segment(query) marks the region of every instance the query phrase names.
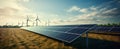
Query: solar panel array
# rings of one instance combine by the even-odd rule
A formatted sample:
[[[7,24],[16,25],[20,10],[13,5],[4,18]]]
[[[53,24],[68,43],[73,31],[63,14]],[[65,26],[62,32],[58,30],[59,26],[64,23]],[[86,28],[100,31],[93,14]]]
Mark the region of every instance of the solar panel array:
[[[109,31],[114,32],[120,32],[120,27],[111,27],[113,28]]]
[[[120,32],[120,27],[116,26],[118,27],[112,26],[114,27],[108,26],[97,26],[93,28],[92,31],[99,32]]]
[[[23,29],[35,32],[36,33],[44,35],[52,38],[60,40],[66,42],[70,43],[79,37],[80,37],[80,35],[86,32],[95,26],[95,24],[90,25],[92,24],[88,25],[68,25],[54,26],[50,26],[36,27],[22,27],[22,29]]]

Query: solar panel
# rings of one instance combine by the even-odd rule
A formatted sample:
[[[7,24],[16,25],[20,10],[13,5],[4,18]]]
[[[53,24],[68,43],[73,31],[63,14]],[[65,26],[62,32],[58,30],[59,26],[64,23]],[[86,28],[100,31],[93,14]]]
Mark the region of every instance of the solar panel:
[[[22,29],[24,29],[35,32],[36,33],[44,35],[49,37],[63,41],[70,43],[71,42],[78,38],[82,33],[84,33],[94,26],[96,25],[67,25],[69,26],[66,25],[64,26],[52,26],[44,27],[46,26],[42,27],[22,27]]]
[[[36,33],[44,35],[49,37],[63,41],[70,43],[71,42],[80,36],[81,35],[70,34],[62,32],[53,31],[47,30],[38,30],[31,27],[27,27],[29,28],[24,28],[24,29],[35,32]]]
[[[95,24],[93,25],[79,25],[79,26],[68,31],[65,32],[70,33],[71,33],[80,35],[90,30],[96,26]]]
[[[92,31],[99,32],[120,32],[120,27],[116,27],[108,26],[96,26],[98,27],[94,27],[92,30]]]
[[[47,29],[47,30],[58,31],[68,33],[79,34],[79,35],[87,30],[88,30],[92,27],[97,25],[93,24],[94,25],[75,25],[77,26],[73,25],[75,26],[74,28],[72,24],[71,26],[69,25],[67,26],[66,24],[64,28],[63,26],[61,27],[62,26],[57,26],[47,27],[43,27]]]
[[[89,27],[87,28],[92,27],[97,24],[85,24],[83,25],[61,25],[51,26],[47,26],[48,27]],[[43,27],[47,27],[45,26],[43,26]]]
[[[80,25],[57,25],[55,26],[48,26],[51,27],[76,27]]]
[[[109,31],[114,32],[120,32],[120,27],[114,27]]]
[[[95,26],[94,31],[101,32],[102,31],[107,32],[112,28],[110,27],[96,27]]]
[[[76,29],[73,29],[69,31],[66,32],[69,33],[79,34],[79,35],[83,33],[89,29],[78,28],[74,28]]]

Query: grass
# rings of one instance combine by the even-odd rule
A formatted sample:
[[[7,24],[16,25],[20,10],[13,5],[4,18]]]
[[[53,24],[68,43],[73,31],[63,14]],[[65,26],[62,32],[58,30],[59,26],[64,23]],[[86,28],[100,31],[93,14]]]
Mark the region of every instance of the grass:
[[[120,34],[116,33],[115,35],[115,33],[113,34],[109,33],[111,34],[105,33],[88,33],[88,37],[91,38],[96,39],[109,41],[116,42],[120,43],[120,35],[119,37]],[[81,37],[85,37],[85,33],[84,35]]]

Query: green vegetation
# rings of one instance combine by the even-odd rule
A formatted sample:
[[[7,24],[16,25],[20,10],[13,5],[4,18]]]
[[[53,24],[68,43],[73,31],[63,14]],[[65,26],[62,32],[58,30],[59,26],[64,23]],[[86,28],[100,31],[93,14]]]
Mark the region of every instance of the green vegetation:
[[[0,28],[19,28],[23,26],[16,26],[18,25],[14,26],[8,25],[9,26],[5,25],[4,26],[0,26]]]
[[[101,24],[98,26],[120,26],[120,23],[109,23],[107,24]]]

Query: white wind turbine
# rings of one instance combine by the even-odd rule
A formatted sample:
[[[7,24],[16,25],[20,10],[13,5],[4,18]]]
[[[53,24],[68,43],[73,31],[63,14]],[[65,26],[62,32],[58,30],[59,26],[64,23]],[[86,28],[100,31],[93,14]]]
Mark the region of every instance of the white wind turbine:
[[[39,20],[38,15],[36,19],[35,18],[36,24],[36,26],[38,26],[38,22],[40,22],[40,18]]]

